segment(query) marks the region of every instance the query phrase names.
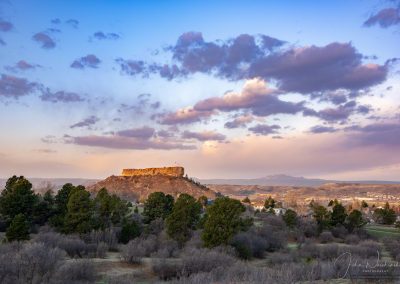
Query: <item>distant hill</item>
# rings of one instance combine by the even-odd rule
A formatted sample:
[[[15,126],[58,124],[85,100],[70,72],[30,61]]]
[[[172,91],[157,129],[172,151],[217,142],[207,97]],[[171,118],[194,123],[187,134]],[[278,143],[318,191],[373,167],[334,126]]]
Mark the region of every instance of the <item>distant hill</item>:
[[[205,184],[222,185],[224,184],[229,185],[253,185],[276,186],[320,186],[329,183],[347,183],[370,184],[400,184],[400,181],[376,181],[372,180],[366,181],[343,181],[335,180],[315,179],[300,177],[296,177],[283,174],[279,174],[277,175],[271,175],[264,177],[252,179],[198,179],[201,183]]]
[[[203,195],[209,198],[215,198],[217,193],[193,181],[183,177],[177,177],[161,175],[143,176],[111,176],[86,188],[90,191],[94,193],[104,187],[111,193],[114,193],[123,198],[128,200],[135,201],[137,200],[142,201],[146,199],[150,193],[160,191],[175,197],[182,193],[187,193],[197,198]]]

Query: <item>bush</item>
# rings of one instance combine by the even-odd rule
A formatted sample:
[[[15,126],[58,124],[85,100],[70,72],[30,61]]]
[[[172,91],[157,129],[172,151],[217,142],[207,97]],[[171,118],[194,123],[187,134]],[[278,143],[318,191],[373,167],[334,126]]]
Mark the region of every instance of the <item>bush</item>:
[[[348,244],[357,244],[360,242],[360,238],[357,235],[352,234],[348,235],[345,239],[345,243]]]
[[[50,283],[63,260],[64,254],[62,251],[56,248],[48,248],[42,243],[29,243],[22,245],[0,245],[0,283]]]
[[[112,250],[117,250],[118,246],[118,238],[117,236],[120,230],[116,229],[118,228],[111,227],[104,230],[93,230],[89,233],[83,236],[83,240],[84,239],[86,243],[96,243],[94,244],[104,243]]]
[[[209,272],[217,267],[229,267],[235,263],[235,258],[229,255],[218,251],[214,249],[190,249],[184,251],[181,256],[183,268],[182,269],[184,275],[187,276],[197,273],[202,272]]]
[[[242,232],[234,236],[232,242],[232,246],[235,247],[239,257],[243,259],[250,259],[254,257],[259,258],[263,258],[266,248],[267,250],[268,245],[267,241],[263,238],[259,236],[252,230],[248,232]]]
[[[331,229],[332,235],[336,238],[338,238],[345,239],[348,234],[348,230],[343,226],[341,225],[337,225]]]
[[[107,253],[109,249],[108,245],[106,243],[102,242],[101,242],[97,244],[96,253],[96,257],[101,258],[105,258]]]
[[[332,233],[329,231],[325,231],[321,233],[319,237],[321,243],[328,243],[333,241],[334,239]]]
[[[298,222],[298,227],[297,227],[303,234],[306,238],[310,238],[315,237],[318,235],[318,228],[317,223],[313,220],[308,220],[300,219]]]
[[[155,235],[150,235],[146,238],[137,238],[131,241],[126,245],[122,246],[121,251],[121,255],[123,260],[129,263],[141,263],[141,258],[150,256],[150,254],[157,251],[157,239]]]
[[[73,260],[65,262],[58,270],[55,276],[56,283],[90,283],[94,282],[95,278],[95,271],[92,261],[85,259],[80,260]]]
[[[158,259],[152,259],[152,270],[154,274],[158,276],[160,280],[164,280],[165,281],[170,280],[174,278],[178,278],[182,273],[182,264],[173,259],[160,258]]]

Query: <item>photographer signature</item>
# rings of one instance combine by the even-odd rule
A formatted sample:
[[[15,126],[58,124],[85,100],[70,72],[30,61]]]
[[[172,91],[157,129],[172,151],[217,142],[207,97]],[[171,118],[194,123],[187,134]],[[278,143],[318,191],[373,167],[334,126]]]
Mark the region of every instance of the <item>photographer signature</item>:
[[[346,265],[346,269],[344,273],[341,278],[344,279],[348,275],[350,268],[361,268],[369,271],[378,269],[381,273],[384,268],[388,268],[399,267],[400,269],[400,265],[399,262],[394,262],[383,260],[380,259],[380,254],[378,250],[377,251],[377,255],[376,259],[369,259],[362,261],[358,258],[353,259],[352,254],[349,252],[345,252],[340,255],[334,262],[334,267],[339,261],[343,261]]]

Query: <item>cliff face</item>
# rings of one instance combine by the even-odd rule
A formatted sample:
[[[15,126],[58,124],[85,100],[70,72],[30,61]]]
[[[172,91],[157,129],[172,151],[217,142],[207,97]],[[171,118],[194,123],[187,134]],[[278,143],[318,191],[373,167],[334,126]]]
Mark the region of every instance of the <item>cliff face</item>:
[[[177,177],[183,177],[184,175],[184,168],[182,167],[164,167],[162,168],[155,168],[135,169],[123,169],[122,174],[122,176],[155,176],[159,175]]]
[[[109,192],[131,201],[145,201],[150,193],[159,191],[174,196],[175,198],[182,193],[187,193],[197,198],[203,195],[209,198],[213,199],[217,196],[215,192],[205,187],[196,184],[182,177],[178,177],[156,174],[158,175],[147,175],[125,176],[111,176],[106,179],[88,187],[88,190],[94,193],[105,187]]]

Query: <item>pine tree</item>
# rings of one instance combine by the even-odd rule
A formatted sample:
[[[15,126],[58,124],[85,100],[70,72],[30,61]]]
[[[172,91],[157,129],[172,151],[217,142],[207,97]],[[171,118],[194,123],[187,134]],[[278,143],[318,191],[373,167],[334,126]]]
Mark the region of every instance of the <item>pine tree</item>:
[[[12,242],[12,241],[16,241],[29,240],[29,225],[26,218],[23,214],[19,213],[21,214],[16,215],[7,229],[6,234],[7,241]]]

